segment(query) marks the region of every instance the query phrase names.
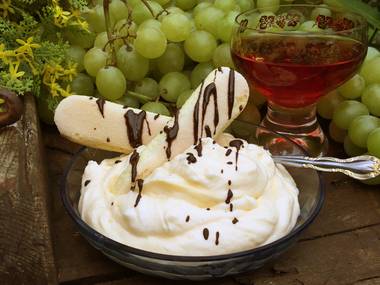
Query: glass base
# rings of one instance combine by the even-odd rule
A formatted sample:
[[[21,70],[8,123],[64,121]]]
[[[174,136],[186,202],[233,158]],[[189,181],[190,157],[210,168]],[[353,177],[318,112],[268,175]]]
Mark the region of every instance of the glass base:
[[[326,154],[328,150],[328,141],[317,121],[316,114],[316,108],[315,104],[301,108],[288,108],[277,105],[272,102],[268,102],[268,108],[266,117],[263,120],[260,125],[271,130],[286,136],[303,148],[307,152],[309,156],[322,156]],[[270,146],[277,144],[286,149],[286,140],[282,140],[277,136],[275,137],[268,132],[260,128],[256,135],[261,145]]]

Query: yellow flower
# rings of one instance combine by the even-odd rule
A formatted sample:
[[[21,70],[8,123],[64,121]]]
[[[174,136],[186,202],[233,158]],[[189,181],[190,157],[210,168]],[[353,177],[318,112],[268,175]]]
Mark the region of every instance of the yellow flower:
[[[34,57],[33,54],[33,48],[39,48],[40,46],[39,44],[35,43],[33,43],[33,37],[30,37],[25,41],[21,39],[16,39],[16,42],[21,45],[21,46],[16,49],[16,52],[23,54],[29,55],[32,59]]]
[[[11,79],[16,79],[23,76],[26,73],[23,71],[18,71],[19,63],[16,63],[14,66],[13,63],[10,63],[9,66],[9,71]]]
[[[6,102],[5,101],[5,100],[0,98],[0,105]]]
[[[15,11],[11,6],[11,0],[2,0],[1,4],[0,5],[0,10],[2,10],[2,15],[3,17],[7,17],[8,16],[8,12],[12,14],[16,13],[15,12]]]

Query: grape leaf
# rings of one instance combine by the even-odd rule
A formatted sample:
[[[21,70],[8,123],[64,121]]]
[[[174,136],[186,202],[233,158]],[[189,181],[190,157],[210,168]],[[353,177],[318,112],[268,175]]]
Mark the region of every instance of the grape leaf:
[[[330,6],[343,7],[350,9],[364,16],[371,25],[378,29],[380,29],[380,13],[375,7],[371,7],[371,6],[365,3],[360,0],[325,0],[324,3]]]

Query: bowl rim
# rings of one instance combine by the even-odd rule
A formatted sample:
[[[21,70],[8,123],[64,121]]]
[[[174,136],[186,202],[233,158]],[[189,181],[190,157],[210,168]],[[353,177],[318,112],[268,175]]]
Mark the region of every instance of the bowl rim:
[[[126,251],[131,254],[146,258],[151,258],[159,260],[177,262],[201,262],[222,261],[228,259],[234,259],[243,258],[249,255],[259,254],[263,252],[295,238],[306,228],[310,225],[317,216],[322,208],[325,198],[325,185],[323,176],[320,172],[316,171],[319,183],[318,200],[313,212],[311,214],[304,222],[304,223],[294,230],[294,228],[286,235],[270,243],[251,249],[220,255],[198,256],[188,256],[164,254],[144,250],[126,245],[111,239],[97,231],[87,224],[77,213],[71,205],[68,196],[66,194],[67,178],[73,165],[84,151],[91,148],[83,146],[75,153],[67,165],[61,178],[60,189],[60,196],[63,203],[64,207],[76,225],[86,232],[86,235],[89,235],[95,238],[97,243],[101,243],[103,247]],[[294,142],[286,136],[258,125],[253,125],[257,128],[260,128],[275,134],[285,139],[298,147],[303,152],[307,155],[306,149]],[[104,150],[93,149],[100,151],[106,151]]]

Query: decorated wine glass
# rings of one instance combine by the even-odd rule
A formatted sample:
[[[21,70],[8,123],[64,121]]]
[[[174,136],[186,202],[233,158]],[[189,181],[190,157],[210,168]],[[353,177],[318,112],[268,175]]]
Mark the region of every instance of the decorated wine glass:
[[[267,113],[260,125],[287,136],[315,156],[321,155],[327,151],[327,139],[316,119],[316,103],[319,98],[336,88],[354,75],[365,58],[367,47],[367,24],[365,19],[360,15],[345,9],[302,4],[293,4],[246,11],[237,16],[236,20],[237,24],[232,37],[231,50],[233,60],[237,68],[251,84],[251,88],[265,96],[268,102]],[[268,145],[278,143],[271,133],[261,129],[256,135]]]

